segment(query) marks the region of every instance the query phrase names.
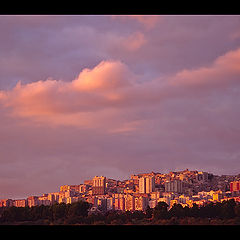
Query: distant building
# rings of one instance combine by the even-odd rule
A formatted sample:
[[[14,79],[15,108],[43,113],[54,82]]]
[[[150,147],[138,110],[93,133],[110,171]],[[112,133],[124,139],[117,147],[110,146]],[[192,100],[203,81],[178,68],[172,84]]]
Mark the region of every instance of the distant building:
[[[51,205],[51,202],[48,198],[48,194],[43,194],[43,196],[39,196],[38,199],[38,205],[47,205],[45,206],[50,205]]]
[[[196,176],[197,181],[201,182],[205,182],[208,181],[208,173],[206,172],[198,172]]]
[[[59,201],[59,192],[56,192],[52,193],[48,193],[48,200],[53,204]]]
[[[107,212],[107,199],[105,198],[98,198],[97,203],[99,209],[100,207],[100,210],[105,212],[106,210]]]
[[[139,179],[139,193],[150,193],[155,191],[155,180],[154,176],[144,176]]]
[[[240,181],[232,181],[234,182],[230,182],[230,190],[231,192],[235,192],[240,191]]]
[[[124,211],[125,209],[125,199],[123,194],[117,194],[119,195],[115,197],[114,200],[114,208],[115,210],[119,210]]]
[[[39,205],[38,197],[36,196],[31,196],[27,198],[27,203],[29,207],[31,207]]]
[[[153,192],[150,194],[150,198],[153,200],[156,200],[161,197],[161,192]]]
[[[9,207],[13,206],[13,200],[11,199],[1,199],[0,202],[0,207]]]
[[[145,211],[148,205],[148,199],[147,197],[139,196],[140,197],[135,197],[135,210],[141,211]]]
[[[80,192],[80,186],[82,185],[64,185],[60,186],[60,191],[62,192],[67,191]]]
[[[27,200],[25,199],[18,199],[13,201],[13,206],[18,207],[26,207],[27,205]]]
[[[79,185],[79,191],[80,193],[84,193],[87,192],[88,188],[89,185],[88,185],[83,184]]]
[[[134,184],[138,185],[139,183],[139,179],[138,175],[131,175],[131,180],[132,180]]]
[[[165,184],[165,192],[183,193],[181,192],[183,192],[183,182],[179,180],[174,180],[172,181],[166,181]]]
[[[92,186],[93,184],[93,180],[92,179],[90,180],[84,180],[84,184],[87,185]]]
[[[67,205],[68,204],[73,204],[71,203],[77,202],[83,199],[80,197],[67,197],[66,200]]]
[[[107,211],[114,209],[114,198],[111,197],[106,199],[107,201]]]
[[[129,194],[125,195],[125,210],[128,211],[134,211],[135,209],[135,197],[132,195]]]
[[[94,195],[104,195],[106,192],[106,177],[101,176],[101,177],[96,176],[93,178],[93,182],[92,193]]]

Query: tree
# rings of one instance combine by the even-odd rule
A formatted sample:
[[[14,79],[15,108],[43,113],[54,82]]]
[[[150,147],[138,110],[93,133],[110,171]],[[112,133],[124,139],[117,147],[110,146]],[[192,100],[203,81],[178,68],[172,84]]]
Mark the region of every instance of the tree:
[[[236,216],[235,213],[235,209],[236,203],[234,199],[231,199],[227,201],[223,201],[221,208],[221,216],[223,219],[227,219],[234,218]]]
[[[88,215],[88,210],[90,206],[88,202],[79,201],[71,204],[70,205],[68,209],[68,217],[78,216],[87,217]]]
[[[175,217],[180,218],[185,217],[185,212],[183,206],[180,204],[174,204],[170,210],[169,209],[169,213],[171,217]]]
[[[195,217],[193,218],[199,217],[200,210],[199,209],[198,205],[194,203],[192,207],[190,208],[189,209],[189,216],[191,217]]]
[[[156,207],[155,207],[153,211],[153,215],[154,219],[165,219],[169,218],[168,209],[167,211],[168,206],[169,205],[164,202],[159,202]]]
[[[62,218],[64,219],[66,215],[67,211],[67,205],[65,203],[61,203],[59,204],[57,203],[53,205],[52,208],[52,216],[54,221],[57,220],[61,219]]]
[[[239,203],[235,205],[237,206],[234,207],[234,212],[236,217],[240,218],[240,204]]]
[[[153,209],[148,206],[150,205],[148,205],[145,212],[145,217],[149,219],[150,218],[152,218],[153,214]]]

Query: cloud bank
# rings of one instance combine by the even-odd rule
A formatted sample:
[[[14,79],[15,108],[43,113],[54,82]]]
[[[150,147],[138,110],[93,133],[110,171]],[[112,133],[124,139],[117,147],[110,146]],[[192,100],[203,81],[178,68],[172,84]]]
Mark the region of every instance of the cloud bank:
[[[17,85],[12,90],[0,92],[0,99],[2,106],[8,108],[10,113],[16,116],[31,118],[45,122],[54,123],[85,126],[91,127],[91,123],[95,128],[94,120],[105,119],[104,114],[108,115],[112,117],[119,112],[132,107],[140,108],[147,107],[152,104],[161,106],[164,102],[175,98],[179,98],[198,93],[203,94],[210,91],[215,91],[219,88],[226,88],[239,83],[240,67],[239,68],[240,54],[240,49],[229,52],[217,58],[213,63],[208,66],[190,70],[184,70],[166,78],[157,78],[147,81],[141,81],[141,76],[133,73],[128,66],[120,61],[103,61],[91,69],[87,68],[83,69],[79,74],[77,78],[69,82],[58,80],[48,79],[44,81],[37,81],[27,84],[23,84],[19,81]]]

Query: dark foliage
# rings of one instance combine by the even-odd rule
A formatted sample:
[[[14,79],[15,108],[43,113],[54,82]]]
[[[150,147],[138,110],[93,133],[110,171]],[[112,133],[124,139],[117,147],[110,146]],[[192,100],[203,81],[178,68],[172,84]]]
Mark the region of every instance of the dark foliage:
[[[145,212],[141,211],[124,211],[126,212],[112,210],[105,212],[97,212],[89,215],[88,212],[91,206],[89,203],[81,201],[71,204],[60,203],[49,206],[36,206],[31,208],[27,207],[12,207],[0,209],[0,223],[3,224],[114,224],[151,224],[172,225],[179,224],[183,225],[196,224],[240,224],[240,204],[235,202],[234,200],[227,200],[229,201],[207,203],[199,208],[195,203],[191,208],[187,207],[184,207],[180,204],[174,204],[171,209],[168,209],[168,205],[164,202],[159,202],[154,209],[148,207]]]

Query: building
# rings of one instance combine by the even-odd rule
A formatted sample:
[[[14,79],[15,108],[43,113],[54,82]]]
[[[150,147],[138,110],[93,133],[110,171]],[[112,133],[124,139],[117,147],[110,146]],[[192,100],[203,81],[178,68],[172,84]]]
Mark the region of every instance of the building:
[[[67,197],[66,200],[67,205],[68,204],[73,204],[71,203],[77,202],[83,199],[80,197]]]
[[[219,190],[219,191],[214,192],[212,195],[212,200],[215,201],[220,201],[223,197],[223,195],[222,191]]]
[[[114,209],[114,198],[111,197],[106,199],[107,201],[107,211]]]
[[[68,185],[63,185],[61,186],[60,187],[60,192],[63,192],[69,190],[70,186]]]
[[[90,180],[84,180],[84,185],[87,185],[92,186],[93,184],[93,180],[92,179]]]
[[[134,184],[138,185],[139,184],[139,180],[138,175],[131,175],[131,180],[132,180]]]
[[[198,172],[196,175],[196,180],[200,182],[204,182],[208,181],[208,173],[206,172]]]
[[[171,181],[166,181],[164,185],[165,185],[165,192],[183,193],[183,182],[180,180],[175,180]]]
[[[230,190],[231,192],[235,192],[240,191],[240,181],[232,181],[234,182],[230,182]]]
[[[133,195],[127,194],[123,197],[125,197],[125,211],[134,211],[135,209],[135,197]]]
[[[26,207],[27,205],[27,200],[25,199],[17,199],[19,200],[14,200],[13,202],[13,206],[18,207]]]
[[[1,199],[0,202],[0,207],[9,207],[13,206],[13,200],[11,199]]]
[[[139,196],[140,197],[135,197],[135,210],[138,211],[145,211],[148,205],[148,199],[147,197]]]
[[[153,176],[144,176],[139,179],[139,193],[150,193],[155,191],[155,177]]]
[[[48,200],[53,204],[59,201],[59,192],[54,192],[56,193],[48,193]]]
[[[94,195],[102,195],[106,194],[106,177],[101,176],[101,177],[96,176],[93,178],[93,182],[92,193]]]
[[[88,185],[83,184],[79,185],[79,191],[80,193],[84,193],[87,192],[88,188],[89,185]]]
[[[39,205],[38,197],[36,196],[31,196],[27,198],[27,203],[29,207],[31,207]]]
[[[161,197],[161,192],[153,192],[150,194],[150,198],[153,200],[156,200]]]
[[[64,185],[60,186],[60,191],[62,192],[67,191],[80,192],[80,186],[82,185]]]
[[[104,212],[107,211],[107,199],[105,198],[98,198],[97,200],[97,204],[99,209]]]
[[[42,196],[38,197],[38,205],[47,205],[45,206],[50,205],[51,205],[51,202],[48,198],[48,194],[43,194]]]
[[[123,194],[115,194],[114,199],[114,208],[115,210],[119,210],[124,211],[125,209],[125,199]]]

